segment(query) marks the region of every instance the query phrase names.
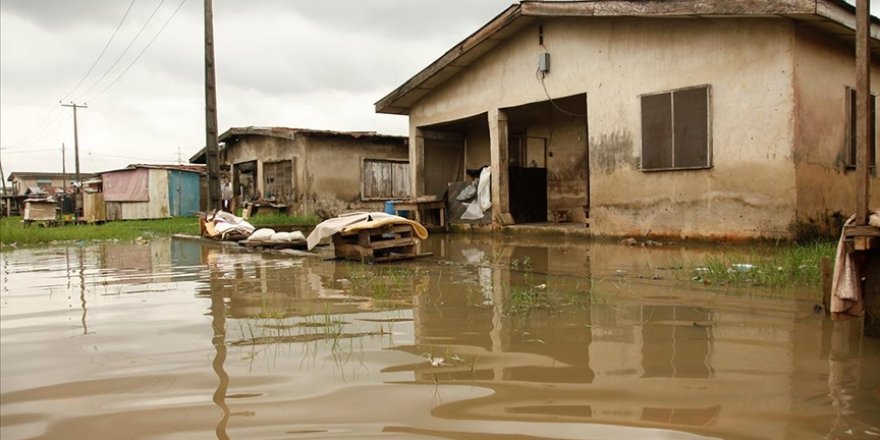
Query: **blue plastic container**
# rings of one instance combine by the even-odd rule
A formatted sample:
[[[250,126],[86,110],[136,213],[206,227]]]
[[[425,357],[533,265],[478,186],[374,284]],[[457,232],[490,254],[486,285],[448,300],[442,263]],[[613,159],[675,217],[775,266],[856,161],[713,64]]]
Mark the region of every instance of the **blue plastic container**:
[[[384,210],[385,213],[393,215],[395,214],[394,201],[388,200],[389,201],[385,201]]]

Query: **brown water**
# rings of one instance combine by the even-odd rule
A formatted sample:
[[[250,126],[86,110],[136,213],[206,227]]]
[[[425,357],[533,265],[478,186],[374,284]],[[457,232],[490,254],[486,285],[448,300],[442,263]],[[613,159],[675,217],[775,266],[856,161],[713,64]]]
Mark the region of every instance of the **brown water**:
[[[452,235],[432,237],[424,248],[434,256],[394,265],[374,265],[250,252],[188,240],[53,246],[0,253],[0,437],[5,440],[31,438],[88,439],[154,438],[317,439],[339,438],[542,439],[635,439],[752,438],[757,439],[880,438],[880,340],[859,337],[860,321],[832,323],[812,310],[818,290],[734,290],[702,286],[674,267],[699,259],[712,251],[676,247],[630,248],[615,244],[574,244],[552,239],[533,240]]]

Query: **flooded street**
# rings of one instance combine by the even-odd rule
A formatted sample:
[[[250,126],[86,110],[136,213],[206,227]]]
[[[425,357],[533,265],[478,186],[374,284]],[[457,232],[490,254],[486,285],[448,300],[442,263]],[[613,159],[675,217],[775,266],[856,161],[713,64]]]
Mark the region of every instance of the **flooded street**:
[[[860,337],[860,322],[832,322],[814,311],[819,289],[736,289],[698,284],[684,267],[713,251],[673,246],[646,248],[607,243],[574,243],[561,237],[536,239],[453,234],[432,236],[421,249],[432,256],[398,264],[374,265],[328,260],[333,250],[322,249],[325,258],[302,258],[280,253],[259,253],[187,239],[159,239],[144,243],[71,244],[0,252],[0,370],[0,436],[5,440],[33,438],[292,439],[310,438],[567,439],[771,439],[880,438],[880,340]]]

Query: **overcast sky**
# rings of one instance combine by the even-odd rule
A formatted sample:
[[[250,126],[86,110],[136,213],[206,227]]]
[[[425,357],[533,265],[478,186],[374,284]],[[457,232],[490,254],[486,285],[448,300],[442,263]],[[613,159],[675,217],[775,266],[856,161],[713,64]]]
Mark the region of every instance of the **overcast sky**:
[[[61,144],[67,144],[67,171],[74,171],[72,109],[59,106],[59,101],[89,105],[78,112],[81,171],[105,171],[136,163],[183,163],[204,145],[203,0],[1,0],[0,5],[0,148],[4,178],[12,171],[61,171]],[[234,126],[281,126],[320,129],[370,131],[403,135],[407,134],[406,116],[376,114],[372,105],[515,1],[509,0],[214,0],[214,18],[219,132]],[[876,16],[880,0],[873,1],[872,11]]]

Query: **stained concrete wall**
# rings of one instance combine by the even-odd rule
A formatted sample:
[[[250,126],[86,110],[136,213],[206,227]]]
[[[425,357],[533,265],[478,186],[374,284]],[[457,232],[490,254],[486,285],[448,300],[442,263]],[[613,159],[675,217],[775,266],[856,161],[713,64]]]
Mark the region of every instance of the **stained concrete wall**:
[[[587,93],[592,228],[595,233],[617,235],[646,234],[688,237],[787,237],[795,215],[795,173],[792,157],[794,116],[792,79],[795,24],[784,18],[687,19],[613,18],[552,18],[543,23],[544,43],[553,60],[545,84],[552,98]],[[410,113],[411,128],[458,119],[471,115],[546,100],[545,92],[535,75],[538,54],[545,50],[538,44],[537,25],[519,33],[414,105]],[[705,170],[644,173],[639,170],[641,144],[640,95],[700,85],[710,85],[710,138],[714,167]]]
[[[850,45],[818,37],[808,29],[797,29],[795,43],[795,71],[794,82],[796,103],[795,158],[797,189],[797,218],[793,228],[796,234],[807,236],[816,234],[827,235],[839,234],[841,222],[856,212],[857,186],[856,169],[846,167],[847,151],[847,110],[846,87],[855,88],[855,71],[854,48]],[[869,206],[880,207],[880,179],[875,171],[872,175],[872,196]],[[871,81],[873,94],[877,94],[880,89],[880,64],[875,61],[872,65]]]
[[[332,217],[349,210],[383,210],[382,201],[361,201],[361,187],[364,159],[377,159],[408,160],[408,151],[404,138],[397,140],[365,138],[337,137],[296,136],[294,140],[263,136],[240,135],[237,142],[228,141],[225,153],[225,162],[233,165],[233,173],[236,164],[252,161],[257,161],[256,185],[258,193],[263,194],[263,163],[294,159],[295,165],[293,175],[296,203],[288,209],[292,215],[316,214],[323,217]]]

